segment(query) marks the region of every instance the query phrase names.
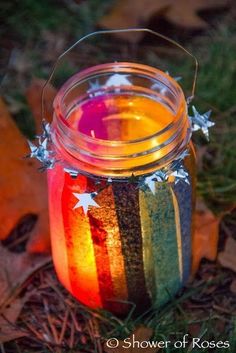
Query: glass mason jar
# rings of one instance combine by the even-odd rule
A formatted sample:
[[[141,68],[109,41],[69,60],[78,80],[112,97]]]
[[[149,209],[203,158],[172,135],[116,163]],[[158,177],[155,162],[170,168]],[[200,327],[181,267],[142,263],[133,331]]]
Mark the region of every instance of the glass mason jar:
[[[142,312],[152,305],[156,307],[161,306],[175,295],[189,277],[191,266],[192,213],[194,205],[195,173],[195,159],[194,150],[191,140],[191,128],[183,92],[177,82],[167,74],[150,66],[126,62],[117,62],[95,66],[78,73],[68,80],[59,91],[54,101],[54,116],[51,129],[52,145],[58,163],[48,173],[50,220],[53,260],[58,277],[62,283],[78,300],[92,308],[104,308],[118,314],[127,313],[133,303]],[[158,178],[152,178],[155,172],[166,170],[187,149],[189,154],[183,160],[184,167],[188,174],[187,181],[177,181],[174,172],[163,182]]]

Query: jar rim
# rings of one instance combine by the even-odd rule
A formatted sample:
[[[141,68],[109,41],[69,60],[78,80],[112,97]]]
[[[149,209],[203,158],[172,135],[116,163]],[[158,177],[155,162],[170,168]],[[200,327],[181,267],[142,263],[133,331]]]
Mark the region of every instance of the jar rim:
[[[53,144],[63,151],[64,157],[71,164],[77,165],[77,169],[83,169],[91,171],[92,167],[97,167],[96,173],[105,175],[118,174],[122,172],[131,174],[132,170],[140,172],[142,170],[148,171],[154,168],[159,169],[180,155],[186,147],[189,142],[191,135],[190,123],[186,111],[186,103],[183,91],[181,87],[173,78],[163,71],[147,65],[129,62],[116,62],[97,65],[78,72],[66,81],[59,90],[54,100],[54,118],[52,126],[53,134]],[[172,94],[174,98],[175,108],[173,119],[168,125],[152,134],[137,139],[129,140],[110,140],[101,139],[71,128],[67,122],[65,114],[66,105],[64,101],[66,95],[83,82],[85,82],[101,73],[108,74],[123,74],[127,73],[132,74],[138,74],[142,73],[144,76],[162,84],[168,89],[169,94]],[[131,158],[133,159],[132,163],[132,167],[128,168]],[[150,87],[148,92],[155,92]],[[163,93],[162,99],[166,98]],[[157,92],[154,93],[158,96]]]
[[[158,69],[148,65],[130,62],[115,62],[113,63],[108,63],[96,65],[85,69],[75,74],[71,77],[61,86],[54,99],[53,105],[55,113],[61,124],[66,133],[75,133],[77,137],[80,137],[85,140],[89,142],[95,141],[98,143],[103,143],[104,145],[108,145],[112,143],[117,146],[121,145],[122,146],[127,144],[133,144],[160,136],[173,126],[173,121],[162,129],[157,131],[152,134],[140,138],[128,140],[114,140],[110,139],[108,140],[91,136],[84,133],[80,131],[72,129],[66,122],[66,120],[62,112],[63,107],[62,106],[64,97],[68,92],[76,83],[81,82],[86,79],[91,75],[98,73],[106,72],[110,69],[114,71],[114,73],[119,73],[122,69],[122,73],[126,72],[130,72],[131,69],[138,70],[144,74],[157,80],[157,74],[168,83],[172,85],[178,95],[179,105],[176,109],[176,116],[179,109],[180,103],[181,105],[181,100],[185,100],[184,94],[182,89],[178,82],[168,74]]]

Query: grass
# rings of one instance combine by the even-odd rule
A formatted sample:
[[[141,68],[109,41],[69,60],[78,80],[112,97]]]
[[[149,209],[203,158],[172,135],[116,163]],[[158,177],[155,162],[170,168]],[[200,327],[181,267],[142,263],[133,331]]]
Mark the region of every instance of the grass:
[[[204,40],[199,42],[199,51],[200,71],[197,88],[197,102],[199,102],[199,109],[212,109],[212,119],[216,122],[215,126],[212,130],[208,153],[204,159],[203,168],[199,173],[199,191],[215,208],[226,205],[235,203],[236,187],[236,170],[235,166],[236,160],[236,147],[234,138],[236,125],[235,120],[236,111],[235,96],[236,64],[234,58],[234,53],[236,49],[236,38],[235,31],[222,27],[208,39],[204,37]],[[209,40],[211,44],[208,47]]]
[[[140,317],[134,318],[132,314],[123,319],[114,317],[108,312],[93,312],[77,303],[66,293],[55,278],[53,269],[45,269],[35,276],[31,285],[37,288],[38,294],[26,306],[21,316],[19,324],[30,332],[31,338],[17,340],[0,347],[1,353],[66,352],[100,352],[106,337],[126,338],[138,325],[144,325],[153,329],[154,334],[153,339],[177,340],[187,332],[211,340],[231,340],[231,350],[227,349],[204,350],[204,352],[236,352],[236,305],[234,296],[230,291],[229,287],[234,276],[231,271],[224,270],[216,265],[205,262],[193,282],[180,295],[159,311],[153,310]],[[228,212],[226,221],[230,228],[235,229],[235,215],[229,212],[236,202],[236,146],[235,142],[236,122],[235,88],[236,72],[235,52],[236,48],[236,31],[230,18],[213,30],[204,36],[193,38],[192,43],[188,44],[189,49],[198,57],[200,64],[196,95],[194,103],[199,111],[212,110],[212,119],[217,123],[210,133],[211,137],[210,145],[206,142],[201,133],[197,133],[194,139],[198,150],[204,152],[199,165],[198,192],[216,213]],[[111,4],[108,0],[99,2],[94,0],[81,2],[81,6],[72,5],[64,6],[54,1],[43,0],[39,3],[28,0],[3,2],[4,19],[0,33],[7,36],[7,32],[13,32],[31,65],[30,70],[19,73],[16,67],[10,65],[9,70],[3,81],[3,95],[11,107],[18,103],[19,108],[14,110],[16,121],[24,133],[32,136],[32,122],[24,95],[24,91],[33,74],[42,77],[47,77],[53,60],[46,55],[47,50],[54,51],[45,38],[45,30],[54,33],[56,38],[61,36],[69,44],[82,35],[94,30],[94,24]],[[28,327],[34,325],[43,338],[51,328],[44,310],[45,298],[49,301],[50,315],[57,320],[56,329],[61,331],[66,310],[75,313],[80,331],[74,328],[76,334],[74,338],[70,336],[73,325],[72,315],[63,337],[63,345],[59,348],[53,339],[49,343],[39,339]],[[181,61],[176,65],[170,60],[170,73],[184,72],[188,78],[193,73],[189,64]],[[77,67],[72,59],[72,65],[63,64],[58,72],[57,79],[58,84]],[[166,353],[183,352],[202,352],[199,348],[184,350],[169,348],[162,351]],[[45,280],[50,275],[54,283],[49,285]],[[88,60],[87,53],[82,53],[82,60]],[[155,54],[152,59],[155,64],[156,60]],[[104,55],[98,50],[97,55]]]
[[[26,0],[20,1],[14,0],[10,2],[3,1],[1,8],[3,15],[4,13],[3,21],[0,28],[0,33],[5,34],[10,30],[10,34],[15,36],[21,40],[19,41],[32,41],[39,40],[39,37],[44,30],[51,30],[67,32],[72,37],[77,38],[93,30],[94,29],[94,25],[107,8],[112,5],[112,1],[104,0],[99,3],[95,0],[82,2],[79,7],[71,1],[64,1],[64,7],[63,5],[63,1],[47,0],[42,0],[39,2],[35,2],[31,0]]]

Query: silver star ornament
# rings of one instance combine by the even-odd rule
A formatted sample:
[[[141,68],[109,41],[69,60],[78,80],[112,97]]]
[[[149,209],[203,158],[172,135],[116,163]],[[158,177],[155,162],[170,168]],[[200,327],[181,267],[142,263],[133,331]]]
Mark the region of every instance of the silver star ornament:
[[[152,193],[153,194],[155,195],[155,180],[153,179],[153,175],[150,176],[145,178],[144,181],[144,185],[146,185]]]
[[[42,172],[43,171],[47,169],[52,169],[54,166],[56,162],[55,158],[53,157],[54,153],[53,152],[48,150],[47,147],[48,139],[46,138],[41,142],[39,139],[39,145],[37,146],[30,141],[28,141],[29,146],[31,153],[27,156],[25,157],[34,158],[35,158],[40,161],[42,166],[39,168]]]
[[[50,124],[44,120],[43,119],[42,126],[43,131],[41,135],[35,137],[39,140],[38,141],[37,145],[28,140],[29,147],[31,152],[30,154],[25,157],[28,158],[35,158],[41,162],[41,166],[39,169],[40,171],[44,171],[47,169],[52,169],[57,161],[55,158],[55,152],[51,150],[48,146],[49,143],[51,143],[50,126]]]
[[[189,156],[189,152],[188,149],[185,149],[177,158],[177,159],[172,162],[169,168],[167,173],[169,178],[169,176],[171,176],[175,177],[174,183],[176,184],[181,180],[188,184],[190,184],[189,181],[189,175],[187,171],[185,169],[183,164],[183,160],[188,156]]]
[[[181,153],[177,159],[179,160],[183,160],[184,159],[188,156],[190,155],[189,150],[187,149],[185,150]]]
[[[102,87],[100,84],[98,79],[97,78],[94,82],[90,81],[89,80],[89,85],[90,87],[88,91],[86,92],[89,94],[90,98],[98,96],[103,94],[102,89],[101,91]]]
[[[209,120],[209,119],[211,112],[211,111],[201,114],[198,112],[194,106],[192,106],[193,114],[195,115],[189,117],[192,123],[192,130],[195,131],[202,130],[202,131],[209,142],[209,128],[215,125],[215,123]]]
[[[39,144],[42,144],[42,140],[46,140],[45,139],[48,141],[51,141],[51,137],[50,132],[51,132],[50,123],[49,123],[44,119],[42,122],[42,134],[40,135],[36,135],[37,140],[38,138]]]
[[[96,193],[73,193],[74,196],[79,200],[73,208],[74,209],[81,207],[83,208],[83,211],[86,216],[87,214],[89,207],[100,207],[93,199],[93,195],[96,195]]]
[[[175,178],[174,184],[178,184],[178,182],[182,180],[186,183],[190,185],[189,178],[188,179],[189,175],[188,172],[182,167],[184,166],[180,166],[180,167],[181,168],[177,169],[169,174],[170,176],[174,176]]]
[[[51,139],[50,131],[51,133],[50,124],[45,120],[43,120],[42,123],[43,132],[42,136],[39,136],[43,138]]]
[[[167,181],[168,177],[167,172],[164,170],[158,170],[158,171],[154,173],[154,178],[157,180],[155,181],[162,182]]]
[[[63,168],[66,173],[71,174],[69,175],[73,178],[75,178],[79,175],[79,171],[66,167]]]
[[[181,76],[177,76],[172,78],[177,82],[183,79],[182,78]],[[170,76],[171,76],[168,70],[164,72],[166,73],[166,74]]]
[[[128,85],[132,85],[128,78],[131,75],[127,75],[115,73],[110,77],[109,78],[106,82],[106,86],[117,86]]]
[[[167,181],[168,177],[166,171],[162,170],[158,170],[153,174],[143,179],[142,182],[139,183],[139,186],[142,190],[143,188],[143,187],[147,186],[151,192],[155,195],[155,183],[158,182],[162,182]]]

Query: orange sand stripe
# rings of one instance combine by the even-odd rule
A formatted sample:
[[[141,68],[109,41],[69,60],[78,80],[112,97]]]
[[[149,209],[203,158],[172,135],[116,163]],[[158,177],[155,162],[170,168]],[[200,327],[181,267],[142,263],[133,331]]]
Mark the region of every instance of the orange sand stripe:
[[[98,282],[96,265],[93,244],[91,237],[90,227],[88,217],[84,215],[82,207],[73,210],[73,208],[78,201],[73,194],[73,192],[85,192],[86,184],[86,177],[80,176],[75,179],[71,178],[68,173],[65,176],[65,184],[63,192],[63,201],[62,199],[63,208],[64,224],[66,232],[68,252],[69,268],[72,291],[75,297],[85,304],[93,308],[101,307],[101,301]]]
[[[94,248],[99,285],[101,300],[104,308],[108,310],[112,310],[112,304],[110,300],[114,298],[113,285],[110,270],[110,263],[108,255],[107,247],[106,242],[107,233],[104,229],[103,223],[103,217],[100,217],[100,213],[93,214],[93,210],[98,208],[92,206],[88,213],[90,223],[90,227]]]

